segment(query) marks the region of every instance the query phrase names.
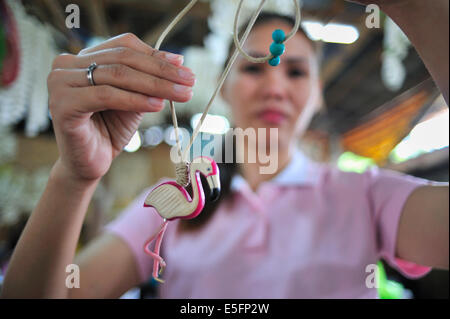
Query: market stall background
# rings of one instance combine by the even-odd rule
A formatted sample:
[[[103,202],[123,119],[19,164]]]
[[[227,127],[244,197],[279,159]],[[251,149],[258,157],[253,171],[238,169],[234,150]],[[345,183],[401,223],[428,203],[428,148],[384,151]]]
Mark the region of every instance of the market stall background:
[[[335,0],[303,0],[302,4],[303,24],[311,38],[321,43],[323,50],[322,78],[324,82],[325,98],[323,112],[316,117],[301,143],[302,148],[314,160],[337,164],[341,169],[361,172],[374,165],[438,181],[448,181],[448,107],[436,88],[421,60],[404,35],[391,20],[381,15],[379,28],[367,28],[368,14],[363,6]],[[118,34],[132,32],[153,46],[159,35],[186,2],[178,0],[68,0],[0,0],[0,263],[5,265],[23,226],[42,192],[51,167],[58,155],[48,111],[46,80],[54,57],[63,52],[77,53],[81,49]],[[99,234],[102,225],[111,220],[139,193],[162,177],[174,175],[173,168],[166,159],[174,140],[168,108],[163,113],[146,115],[139,130],[122,155],[117,159],[97,190],[87,216],[80,241],[80,248]],[[237,2],[229,0],[200,1],[170,35],[162,49],[185,55],[185,64],[196,72],[198,79],[193,100],[177,107],[180,125],[191,131],[214,89],[213,83],[221,70],[232,33],[231,29]],[[434,271],[424,279],[412,283],[388,268],[389,276],[403,284],[415,298],[448,298],[448,272]],[[203,130],[204,134],[223,135],[232,124],[225,103],[219,99],[214,105]],[[80,11],[80,28],[68,28],[66,22],[69,12],[66,8],[75,3]],[[286,1],[272,0],[267,5],[268,10],[290,13],[292,9]],[[248,0],[246,4],[247,15],[259,1]],[[342,37],[337,37],[333,28],[340,28]]]

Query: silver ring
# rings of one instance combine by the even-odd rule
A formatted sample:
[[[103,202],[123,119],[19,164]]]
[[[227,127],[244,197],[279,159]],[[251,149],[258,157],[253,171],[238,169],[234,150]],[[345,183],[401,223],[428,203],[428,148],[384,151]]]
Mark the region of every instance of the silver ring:
[[[96,85],[94,80],[93,75],[94,70],[99,66],[94,62],[88,67],[87,74],[87,78],[91,86],[95,86]]]

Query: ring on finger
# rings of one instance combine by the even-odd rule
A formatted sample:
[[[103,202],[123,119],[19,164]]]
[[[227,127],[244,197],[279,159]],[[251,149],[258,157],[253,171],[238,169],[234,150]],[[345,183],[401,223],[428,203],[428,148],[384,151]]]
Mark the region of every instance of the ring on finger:
[[[87,78],[91,86],[95,86],[96,85],[94,79],[93,74],[95,70],[98,66],[94,61],[88,68],[87,71]]]

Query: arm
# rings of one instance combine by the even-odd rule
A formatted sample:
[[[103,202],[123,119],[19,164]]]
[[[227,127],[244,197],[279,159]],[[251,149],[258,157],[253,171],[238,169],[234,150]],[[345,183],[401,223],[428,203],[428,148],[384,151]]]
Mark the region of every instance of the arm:
[[[380,3],[381,9],[394,20],[405,33],[411,41],[422,58],[429,71],[442,93],[448,105],[449,102],[449,0],[385,0]],[[378,1],[374,0],[369,3],[375,3]]]
[[[418,264],[447,269],[449,268],[449,187],[424,186],[413,192],[406,202],[399,225],[396,251],[398,257]],[[381,8],[398,24],[409,38],[422,58],[429,71],[440,89],[447,103],[449,102],[449,0],[441,0],[426,1],[420,0],[385,0],[380,3]]]
[[[449,186],[424,186],[417,189],[410,195],[403,209],[399,224],[396,248],[396,254],[399,258],[422,265],[438,268],[449,269]]]
[[[80,289],[70,289],[69,294],[69,298],[118,298],[132,288],[137,286],[141,283],[135,257],[132,251],[124,241],[115,235],[106,233],[102,235],[91,243],[76,257],[75,262],[80,268]]]
[[[37,206],[29,220],[18,243],[8,268],[2,293],[2,298],[83,298],[118,297],[125,292],[139,283],[138,273],[133,254],[126,244],[115,236],[106,234],[101,236],[91,244],[74,260],[75,251],[86,212],[97,182],[90,183],[71,181],[58,162],[53,169],[47,186]],[[67,265],[76,263],[80,268],[80,289],[68,289],[65,285],[65,280],[68,275],[65,271]]]
[[[58,298],[117,297],[138,284],[138,273],[132,253],[128,246],[119,239],[111,235],[103,235],[88,247],[74,260],[75,251],[84,218],[93,193],[98,181],[87,182],[72,180],[65,172],[61,165],[58,161],[53,169],[47,186],[38,204],[28,222],[18,243],[8,268],[2,293],[2,298]],[[67,275],[66,266],[73,263],[80,266],[80,289],[69,289],[64,285]]]
[[[83,183],[71,182],[62,169],[62,165],[58,162],[53,169],[46,188],[38,204],[27,223],[14,252],[6,274],[2,294],[2,298],[29,297],[67,297],[68,290],[65,286],[65,267],[72,263],[84,216],[97,183]]]
[[[29,220],[15,249],[6,274],[2,296],[8,298],[24,298],[109,297],[118,296],[138,283],[138,270],[132,251],[119,239],[111,235],[104,235],[95,242],[75,261],[80,267],[80,289],[68,289],[65,285],[67,276],[66,267],[74,262],[76,248],[85,214],[99,180],[106,174],[112,162],[122,151],[137,130],[145,113],[158,112],[163,108],[165,99],[181,102],[190,100],[195,79],[190,70],[182,66],[182,57],[153,49],[130,33],[110,39],[95,47],[83,50],[76,56],[67,54],[58,56],[54,61],[53,68],[48,78],[49,106],[60,157],[53,168],[46,188],[38,204]],[[86,77],[86,68],[94,62],[99,65],[94,74],[96,85],[91,86]]]

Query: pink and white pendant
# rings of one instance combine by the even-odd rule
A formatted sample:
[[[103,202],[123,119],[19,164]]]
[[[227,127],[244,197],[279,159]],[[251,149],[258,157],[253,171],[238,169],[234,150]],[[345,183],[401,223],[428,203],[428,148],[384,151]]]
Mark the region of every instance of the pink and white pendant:
[[[154,259],[153,274],[153,278],[160,282],[164,282],[158,278],[158,270],[160,264],[161,266],[161,273],[166,264],[159,254],[160,247],[164,233],[167,227],[168,221],[179,219],[192,219],[198,216],[204,208],[205,202],[205,196],[202,184],[201,185],[200,174],[206,177],[211,193],[211,200],[216,200],[220,194],[220,178],[219,169],[215,161],[208,157],[197,157],[190,165],[190,179],[193,192],[193,197],[190,196],[186,189],[174,181],[165,182],[155,187],[147,197],[144,204],[145,207],[153,207],[158,213],[165,220],[157,232],[144,244],[144,251]],[[156,239],[155,247],[153,252],[149,249],[149,245]]]

